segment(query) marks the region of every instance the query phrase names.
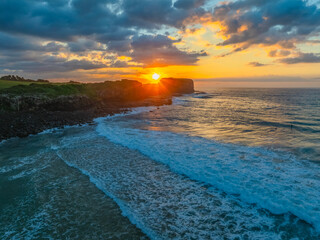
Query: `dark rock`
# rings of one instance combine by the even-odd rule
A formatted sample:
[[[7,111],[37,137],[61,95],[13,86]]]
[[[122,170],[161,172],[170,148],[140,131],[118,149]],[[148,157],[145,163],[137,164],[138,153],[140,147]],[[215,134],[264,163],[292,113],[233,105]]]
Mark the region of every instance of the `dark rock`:
[[[141,101],[123,102],[103,103],[96,102],[99,105],[94,105],[90,108],[66,111],[51,111],[44,109],[40,109],[36,111],[0,111],[0,141],[13,137],[25,137],[31,134],[35,134],[51,128],[62,127],[66,125],[72,125],[83,124],[89,122],[92,124],[92,119],[103,116],[112,115],[116,113],[124,112],[128,111],[128,108],[152,105],[157,106],[164,105],[172,103],[171,99],[154,97],[154,98],[145,99]]]
[[[189,94],[194,93],[194,84],[192,79],[176,78],[164,78],[160,80],[160,84],[164,86],[170,93],[175,94]]]

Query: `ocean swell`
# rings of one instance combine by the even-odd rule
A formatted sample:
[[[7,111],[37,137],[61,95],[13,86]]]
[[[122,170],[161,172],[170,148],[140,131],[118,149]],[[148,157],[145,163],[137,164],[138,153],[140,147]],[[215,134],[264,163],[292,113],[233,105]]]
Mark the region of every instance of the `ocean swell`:
[[[252,204],[247,204],[235,196],[226,194],[222,191],[173,172],[165,165],[152,160],[139,152],[111,142],[95,134],[82,135],[82,138],[68,137],[63,139],[60,146],[53,149],[63,161],[72,167],[79,169],[83,174],[88,176],[93,183],[108,196],[112,198],[120,207],[123,215],[127,217],[152,239],[266,239],[311,239],[319,236],[310,225],[290,214],[275,215]]]
[[[131,128],[124,128],[120,125],[102,118],[97,120],[97,132],[101,135],[107,137],[110,141],[140,152],[154,160],[169,166],[174,172],[185,175],[192,179],[209,184],[229,194],[236,194],[245,202],[257,204],[261,207],[269,210],[275,214],[283,214],[289,212],[313,225],[320,232],[320,188],[320,178],[318,174],[320,170],[320,166],[311,162],[299,160],[289,153],[273,151],[259,147],[250,147],[231,144],[226,144],[207,139],[168,132],[150,131]]]

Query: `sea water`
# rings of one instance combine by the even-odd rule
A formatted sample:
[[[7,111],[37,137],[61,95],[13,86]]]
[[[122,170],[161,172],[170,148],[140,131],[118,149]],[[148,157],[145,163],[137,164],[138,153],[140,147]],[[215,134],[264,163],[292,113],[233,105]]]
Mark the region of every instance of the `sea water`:
[[[95,124],[48,131],[42,134],[22,139],[12,139],[0,144],[0,234],[2,239],[188,239],[316,239],[320,237],[320,89],[217,89],[206,93],[198,93],[175,98],[172,106],[137,108],[130,112],[96,119]]]

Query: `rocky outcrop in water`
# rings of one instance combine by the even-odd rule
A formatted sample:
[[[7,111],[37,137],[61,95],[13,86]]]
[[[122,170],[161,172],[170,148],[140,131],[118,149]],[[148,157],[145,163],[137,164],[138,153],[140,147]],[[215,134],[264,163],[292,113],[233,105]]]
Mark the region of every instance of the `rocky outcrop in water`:
[[[194,93],[194,83],[192,79],[178,78],[164,78],[160,80],[160,84],[161,84],[166,87],[166,89],[173,94],[189,94]]]

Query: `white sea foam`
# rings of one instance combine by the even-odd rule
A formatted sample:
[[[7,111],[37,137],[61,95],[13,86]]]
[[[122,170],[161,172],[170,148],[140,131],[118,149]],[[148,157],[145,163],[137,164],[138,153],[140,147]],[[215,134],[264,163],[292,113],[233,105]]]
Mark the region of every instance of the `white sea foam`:
[[[10,159],[10,163],[6,163],[5,165],[1,166],[0,167],[0,174],[13,172],[14,171],[20,172],[20,169],[22,173],[21,173],[22,175],[24,171],[23,170],[24,167],[33,165],[37,160],[38,157],[39,159],[39,156],[43,155],[45,151],[39,151],[38,153],[32,156],[20,157],[13,157]],[[20,173],[16,174],[20,176]],[[32,169],[35,170],[35,168]],[[12,176],[13,178],[15,177],[13,176]]]
[[[66,125],[59,127],[52,128],[46,129],[38,133],[34,134],[30,134],[27,136],[33,136],[49,134],[59,132],[65,131],[63,130],[77,127],[82,126],[82,127],[90,125],[87,123],[84,124],[72,125]],[[11,137],[11,138],[4,140],[0,141],[0,147],[4,144],[8,142],[8,140],[11,140],[18,139],[18,137]]]
[[[98,123],[106,119],[114,119],[120,117],[127,116],[131,115],[138,114],[145,112],[153,111],[154,110],[158,108],[154,106],[151,106],[147,107],[141,107],[131,108],[130,110],[123,112],[111,115],[109,115],[105,117],[100,117],[93,120]]]
[[[90,124],[86,123],[85,124],[69,125],[65,125],[61,127],[59,127],[47,129],[37,134],[34,134],[37,135],[49,134],[51,133],[62,132],[66,129],[70,129],[80,127],[78,126],[85,127],[89,125]],[[35,135],[30,135],[30,136],[34,136]]]
[[[11,172],[12,171],[20,168],[26,165],[27,164],[32,164],[35,160],[31,157],[26,157],[24,158],[16,158],[16,161],[14,161],[14,164],[6,165],[0,167],[0,174],[7,173]]]
[[[317,236],[310,226],[289,214],[277,216],[271,214],[254,205],[242,202],[237,197],[225,194],[221,191],[172,172],[169,168],[152,160],[136,151],[111,143],[103,138],[92,135],[87,135],[75,142],[74,137],[63,139],[61,147],[56,150],[59,157],[65,161],[68,165],[76,168],[89,177],[92,182],[107,195],[113,199],[121,208],[123,215],[127,217],[152,239],[267,239],[287,239]]]
[[[140,107],[132,108],[127,111],[111,115],[108,115],[103,117],[99,117],[93,120],[96,122],[99,122],[100,119],[111,119],[115,118],[120,117],[137,114],[154,110],[158,108],[159,107],[151,106],[149,107]],[[31,134],[28,136],[32,136],[48,134],[59,132],[65,131],[63,130],[67,129],[74,128],[81,126],[81,127],[85,127],[89,125],[89,123],[84,123],[86,124],[69,125],[65,125],[61,127],[58,127],[46,129],[36,134]],[[0,142],[0,146],[8,141],[9,140],[3,140],[1,141]],[[9,139],[11,140],[16,138],[18,137],[13,137]]]
[[[289,153],[272,151],[262,148],[219,143],[212,140],[167,132],[152,131],[124,128],[111,122],[105,123],[103,119],[99,119],[97,129],[99,133],[113,142],[141,152],[152,159],[167,165],[175,172],[186,175],[192,179],[209,184],[227,193],[238,194],[243,201],[256,204],[276,214],[281,214],[289,212],[314,225],[316,229],[320,231],[320,179],[319,175],[320,165],[305,161],[299,161]]]
[[[5,166],[0,167],[0,173],[2,174],[6,174],[10,173],[10,175],[7,179],[11,181],[14,180],[28,176],[30,176],[46,168],[47,168],[50,157],[46,157],[47,153],[44,149],[44,151],[39,151],[38,153],[34,155],[21,158],[19,157],[15,157],[10,159],[10,164],[6,164]],[[43,159],[39,162],[39,158]]]
[[[180,97],[173,97],[172,100],[172,104],[175,105],[179,105],[183,104],[187,102],[189,102],[189,99],[188,101],[187,96],[184,96]]]
[[[132,226],[127,219],[121,217],[119,209],[114,202],[107,198],[89,182],[86,177],[81,176],[78,171],[72,170],[61,161],[57,156],[55,151],[47,148],[47,152],[44,151],[25,158],[11,157],[5,160],[5,165],[17,165],[17,168],[6,172],[1,178],[4,189],[10,188],[8,194],[1,197],[2,202],[0,214],[0,239],[23,239],[27,240],[36,239],[138,239],[144,239],[139,230]],[[24,177],[24,179],[8,185],[8,180],[14,180]],[[61,145],[56,145],[57,150]],[[26,164],[18,166],[22,162]],[[16,191],[19,194],[13,196]],[[87,137],[81,140],[86,141]],[[93,128],[88,128],[91,132]],[[7,176],[7,180],[3,181]]]
[[[60,147],[60,151],[57,152],[57,154],[67,165],[71,167],[76,168],[83,174],[89,177],[90,181],[99,189],[103,192],[114,201],[115,201],[120,208],[122,212],[123,216],[128,217],[133,224],[134,224],[144,231],[148,236],[154,238],[152,239],[157,239],[157,237],[153,230],[149,228],[135,215],[133,211],[130,210],[126,204],[114,195],[111,191],[107,191],[106,187],[104,186],[109,182],[104,179],[98,179],[95,174],[99,174],[99,172],[95,172],[84,170],[87,168],[81,167],[75,163],[73,163],[76,159],[81,161],[81,159],[84,160],[84,163],[88,161],[83,157],[81,155],[76,158],[67,158],[62,152]]]

